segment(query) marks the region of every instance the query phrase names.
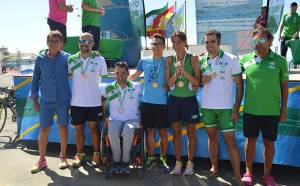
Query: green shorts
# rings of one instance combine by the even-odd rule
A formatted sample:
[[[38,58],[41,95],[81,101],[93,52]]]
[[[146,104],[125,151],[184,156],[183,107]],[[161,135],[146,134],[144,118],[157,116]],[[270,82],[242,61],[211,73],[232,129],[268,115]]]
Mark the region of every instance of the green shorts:
[[[232,111],[232,109],[206,109],[202,108],[202,112],[204,123],[206,128],[218,127],[221,131],[222,129],[222,133],[230,132],[234,132],[235,130],[235,126],[234,121],[235,120],[231,119]]]

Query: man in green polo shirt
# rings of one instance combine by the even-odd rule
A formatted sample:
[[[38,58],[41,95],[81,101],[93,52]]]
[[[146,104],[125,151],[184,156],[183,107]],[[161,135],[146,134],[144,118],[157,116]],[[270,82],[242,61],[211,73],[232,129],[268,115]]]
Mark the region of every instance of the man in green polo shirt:
[[[105,13],[104,8],[102,7],[98,8],[96,0],[82,0],[82,5],[81,3],[82,11],[82,32],[88,32],[92,34],[94,39],[95,44],[92,49],[94,51],[98,51],[99,46],[100,42],[100,30],[99,15],[103,16]]]
[[[245,185],[252,185],[253,178],[252,169],[252,165],[256,150],[256,142],[258,138],[260,129],[262,133],[263,141],[265,146],[264,151],[264,175],[261,180],[267,185],[276,185],[273,177],[270,177],[270,172],[275,152],[274,143],[277,139],[278,123],[283,123],[287,117],[286,111],[287,107],[288,93],[288,76],[287,63],[285,58],[273,52],[270,47],[273,41],[273,34],[265,28],[260,27],[254,31],[252,35],[255,51],[244,56],[240,61],[241,67],[246,73],[246,89],[244,106],[243,125],[244,135],[247,139],[245,147],[246,171],[242,180]]]
[[[281,41],[281,56],[287,57],[286,56],[287,51],[288,47],[285,45],[285,41],[289,40],[293,38],[299,39],[300,23],[300,14],[297,13],[297,3],[295,2],[293,2],[290,7],[291,12],[284,15],[282,21],[279,34],[279,41]],[[282,31],[284,28],[284,32],[282,38],[281,35]]]

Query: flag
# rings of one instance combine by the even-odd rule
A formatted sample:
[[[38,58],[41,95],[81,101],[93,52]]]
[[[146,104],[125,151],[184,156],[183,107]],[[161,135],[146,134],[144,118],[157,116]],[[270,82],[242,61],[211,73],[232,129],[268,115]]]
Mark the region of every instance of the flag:
[[[175,12],[167,23],[164,30],[165,30],[165,37],[168,38],[176,31],[180,31],[184,32],[184,20],[185,22],[184,15],[184,5],[181,5],[179,9],[175,11]]]
[[[146,19],[146,29],[147,29],[153,25],[153,22],[156,17],[167,9],[165,5],[163,8],[159,9],[153,10],[149,12],[145,15]]]
[[[277,32],[279,25],[281,21],[281,18],[284,7],[284,4],[285,0],[270,0],[269,2],[269,6],[267,20],[267,26],[266,24],[267,29],[273,33],[274,35]]]
[[[166,24],[170,19],[174,13],[174,4],[173,6],[163,12],[156,17],[153,21],[153,25],[151,27],[147,28],[147,35],[148,37],[152,37],[155,33],[159,33],[163,35],[164,37],[165,33],[164,29],[166,25]]]
[[[146,36],[145,21],[144,4],[143,0],[129,0],[129,4],[130,16],[131,22],[133,25],[137,30],[139,35],[142,36]]]

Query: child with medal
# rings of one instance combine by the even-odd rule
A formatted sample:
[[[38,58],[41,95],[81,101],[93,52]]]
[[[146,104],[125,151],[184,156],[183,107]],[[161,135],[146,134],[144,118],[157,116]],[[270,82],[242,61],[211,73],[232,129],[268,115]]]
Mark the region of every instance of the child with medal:
[[[128,79],[134,82],[144,71],[144,86],[143,95],[141,101],[141,117],[143,125],[146,130],[146,142],[149,154],[148,159],[144,165],[144,169],[150,171],[153,166],[157,164],[159,159],[161,173],[162,172],[169,172],[170,169],[167,163],[167,159],[166,157],[168,145],[168,136],[167,129],[169,126],[167,107],[167,103],[169,88],[167,85],[165,77],[165,63],[166,57],[163,56],[163,52],[166,46],[165,43],[165,38],[160,34],[154,34],[152,40],[151,47],[152,45],[152,55],[142,58],[138,63],[136,72]],[[160,137],[160,148],[161,150],[159,158],[155,156],[154,149],[155,142],[154,139],[154,129],[157,128],[158,133]]]
[[[195,129],[196,131],[195,125],[200,121],[199,114],[199,106],[196,98],[196,94],[193,90],[193,86],[199,87],[200,83],[200,66],[198,56],[192,55],[186,53],[187,43],[186,34],[177,30],[176,32],[172,34],[171,39],[176,56],[170,56],[166,58],[165,72],[166,80],[170,88],[170,92],[168,104],[168,109],[169,121],[172,122],[172,126],[174,135],[173,140],[173,145],[175,153],[176,163],[175,167],[171,174],[180,176],[182,167],[181,156],[182,143],[181,139],[182,125],[182,119],[185,121],[187,130],[188,142],[188,161],[183,175],[194,175],[194,165],[193,161],[197,143]]]

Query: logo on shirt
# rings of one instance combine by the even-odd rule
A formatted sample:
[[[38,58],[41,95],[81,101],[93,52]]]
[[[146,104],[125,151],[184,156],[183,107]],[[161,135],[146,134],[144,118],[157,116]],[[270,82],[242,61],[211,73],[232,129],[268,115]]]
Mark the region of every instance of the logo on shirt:
[[[288,77],[289,76],[288,73],[285,73],[285,76]]]
[[[154,76],[155,75],[156,77],[157,75],[156,80],[159,76],[158,72],[157,74],[158,69],[159,68],[155,67],[153,68],[152,68],[149,74],[149,78],[151,79],[155,79]]]
[[[191,115],[191,119],[195,119],[199,117],[198,116],[197,114],[195,115]]]
[[[230,127],[234,126],[232,121],[231,123],[230,121],[229,125]]]
[[[225,80],[225,79],[224,75],[221,75],[220,78],[220,80]]]
[[[269,65],[269,69],[276,69],[275,63],[274,62],[270,62]]]

